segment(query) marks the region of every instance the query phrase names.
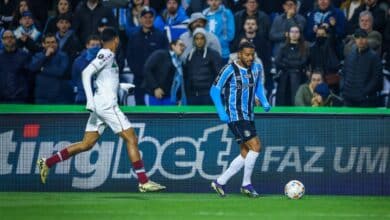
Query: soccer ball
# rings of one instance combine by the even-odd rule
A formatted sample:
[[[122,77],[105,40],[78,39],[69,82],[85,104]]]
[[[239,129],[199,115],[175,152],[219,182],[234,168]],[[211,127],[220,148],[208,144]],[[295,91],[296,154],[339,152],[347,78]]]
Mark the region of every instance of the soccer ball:
[[[305,188],[303,184],[300,181],[296,180],[290,180],[285,186],[285,190],[284,188],[285,194],[285,195],[289,197],[291,199],[299,199],[303,196],[305,192]]]

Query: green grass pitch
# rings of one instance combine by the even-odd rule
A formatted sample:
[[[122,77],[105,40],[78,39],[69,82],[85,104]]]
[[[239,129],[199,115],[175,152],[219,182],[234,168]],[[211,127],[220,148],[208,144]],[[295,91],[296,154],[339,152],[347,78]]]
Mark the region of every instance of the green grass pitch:
[[[302,220],[309,219],[321,220],[326,219],[373,219],[377,220],[390,219],[390,197],[356,196],[322,196],[306,195],[300,200],[290,200],[282,195],[268,195],[255,199],[248,198],[238,194],[232,194],[225,198],[220,198],[215,194],[188,194],[166,193],[151,194],[133,193],[39,193],[17,192],[1,192],[0,197],[0,219],[5,220],[63,220],[122,220],[126,219],[189,220],[197,219],[204,220],[221,219],[225,220],[272,219],[298,219]]]

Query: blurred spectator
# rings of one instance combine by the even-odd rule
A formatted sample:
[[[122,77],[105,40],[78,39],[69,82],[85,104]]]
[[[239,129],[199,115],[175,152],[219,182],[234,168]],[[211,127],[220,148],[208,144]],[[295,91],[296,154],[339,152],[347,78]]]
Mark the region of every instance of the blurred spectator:
[[[77,57],[73,63],[72,70],[72,78],[71,83],[73,87],[73,90],[75,94],[75,98],[74,103],[79,104],[85,104],[86,102],[86,97],[82,82],[81,76],[82,72],[87,65],[95,58],[98,52],[101,47],[101,41],[99,36],[95,35],[91,35],[87,40],[86,46],[86,49]]]
[[[357,29],[354,34],[356,48],[346,57],[342,74],[341,92],[346,106],[361,107],[373,107],[378,106],[379,98],[377,93],[381,90],[382,82],[382,65],[380,57],[368,46],[368,34],[363,29]]]
[[[265,76],[262,79],[262,83],[266,82],[265,87],[267,91],[271,91],[273,86],[272,77],[270,74],[271,64],[271,44],[268,39],[263,36],[258,34],[258,26],[256,17],[246,17],[244,24],[244,33],[239,37],[245,38],[250,42],[254,44],[255,46],[256,55],[260,58],[262,64],[263,64]],[[238,51],[239,45],[242,42],[235,42],[234,46],[233,44],[234,51]]]
[[[115,18],[110,8],[103,6],[100,0],[86,0],[85,2],[81,3],[80,7],[76,11],[74,15],[72,25],[73,23],[73,28],[80,40],[82,44],[86,44],[85,43],[88,37],[92,34],[96,34],[98,27],[100,21],[104,18],[106,18],[108,22],[108,26],[117,27]]]
[[[318,8],[313,10],[308,14],[307,23],[305,31],[305,36],[307,41],[313,42],[315,39],[317,29],[319,26],[323,26],[327,29],[328,33],[331,33],[337,39],[341,41],[345,35],[345,25],[346,21],[345,17],[343,13],[340,9],[335,7],[331,4],[331,0],[317,0]]]
[[[317,7],[318,7],[318,1],[316,0],[299,0],[299,5],[300,5],[299,9],[299,13],[304,16],[306,16]],[[332,5],[338,8],[340,8],[341,4],[344,1],[342,0],[330,0],[332,1]]]
[[[221,0],[208,0],[209,7],[203,11],[203,13],[208,21],[206,25],[206,29],[217,36],[221,45],[223,63],[226,64],[228,61],[230,53],[229,44],[233,40],[235,33],[235,29],[234,18],[232,13],[230,9],[226,8],[221,4]]]
[[[40,104],[60,104],[71,103],[70,97],[71,99],[72,92],[67,80],[64,80],[64,76],[66,72],[69,62],[67,55],[63,52],[58,49],[58,44],[55,35],[49,33],[43,37],[42,43],[45,50],[34,55],[31,62],[29,66],[30,71],[36,73],[35,88],[35,103]]]
[[[324,75],[324,80],[332,89],[334,91],[338,94],[340,77],[339,76],[340,61],[336,55],[336,49],[334,45],[334,40],[331,35],[329,36],[325,27],[320,26],[317,30],[316,35],[316,39],[313,45],[310,47],[309,60],[310,69],[314,70],[315,69],[319,69],[323,71]]]
[[[206,17],[201,13],[200,12],[196,12],[192,14],[188,24],[188,31],[184,33],[180,36],[180,40],[186,45],[186,48],[182,56],[184,61],[185,57],[186,58],[193,48],[193,31],[197,28],[205,28],[207,21]],[[217,37],[213,34],[207,31],[206,32],[206,36],[208,44],[208,46],[216,51],[221,55],[221,46]]]
[[[242,10],[237,12],[234,16],[236,33],[236,38],[240,38],[239,36],[244,32],[243,28],[246,17],[250,17],[248,16],[254,17],[257,19],[258,29],[258,34],[267,39],[268,37],[269,32],[270,28],[270,21],[268,15],[263,12],[264,11],[259,10],[259,7],[258,0],[246,0],[244,5],[245,9]]]
[[[57,26],[58,30],[55,36],[57,40],[59,49],[67,54],[69,59],[69,63],[72,64],[75,59],[79,54],[82,49],[81,43],[80,42],[71,27],[72,17],[68,14],[62,14],[64,15],[60,15],[57,19]]]
[[[297,106],[311,106],[314,95],[314,90],[317,86],[319,84],[323,82],[323,74],[322,70],[318,69],[316,69],[312,71],[310,75],[310,79],[309,83],[307,83],[300,85],[295,97],[295,101],[294,105]]]
[[[299,26],[302,31],[305,28],[306,20],[302,15],[298,14],[297,13],[297,1],[295,0],[284,0],[283,9],[284,9],[284,13],[276,17],[273,22],[271,28],[269,35],[269,39],[274,43],[274,47],[273,54],[278,54],[279,51],[281,46],[285,43],[286,39],[286,35],[288,31],[291,26]]]
[[[313,107],[328,106],[332,106],[331,100],[330,97],[330,91],[327,84],[325,83],[320,83],[315,87],[312,100],[311,101],[311,106]]]
[[[341,4],[340,8],[344,13],[346,17],[347,21],[350,21],[356,9],[360,7],[364,2],[364,0],[346,0]]]
[[[41,37],[41,33],[38,30],[34,24],[34,21],[32,17],[32,13],[29,11],[24,11],[20,20],[20,25],[14,32],[15,38],[16,36],[18,48],[21,48],[33,54],[34,53],[38,52],[40,50],[39,41]]]
[[[185,10],[180,5],[180,1],[178,0],[167,0],[166,3],[166,9],[162,12],[161,16],[157,16],[155,17],[154,26],[158,29],[162,31],[166,31],[167,37],[170,42],[179,38],[181,34],[182,34],[187,31],[187,27],[188,17],[186,14]]]
[[[145,6],[144,4],[144,0],[131,0],[129,4],[129,7],[125,8],[120,8],[119,11],[119,15],[117,15],[119,18],[119,28],[120,30],[124,29],[126,36],[130,36],[130,34],[136,31],[140,28],[141,22],[140,24],[141,13]]]
[[[275,61],[276,67],[279,73],[277,90],[276,95],[276,106],[289,106],[293,105],[295,96],[297,91],[299,87],[302,82],[306,81],[307,78],[305,74],[306,66],[308,58],[308,48],[304,40],[303,36],[299,27],[297,26],[292,26],[289,31],[287,35],[286,43],[280,50],[276,57]]]
[[[144,105],[145,90],[141,87],[144,77],[143,68],[146,60],[150,55],[154,51],[158,49],[168,49],[168,41],[164,33],[158,30],[153,27],[155,12],[152,8],[145,8],[141,13],[141,28],[137,31],[131,34],[128,41],[127,48],[127,62],[130,68],[134,75],[135,92],[136,104],[139,105]]]
[[[58,0],[56,7],[56,15],[54,16],[49,17],[47,22],[43,31],[44,34],[51,33],[56,33],[57,31],[57,25],[58,17],[64,15],[72,16],[72,6],[69,0]]]
[[[29,72],[27,69],[29,62],[30,57],[29,54],[22,50],[17,48],[16,43],[16,39],[12,31],[7,30],[2,33],[2,42],[4,46],[4,51],[0,52],[0,102],[11,103],[23,103],[27,101],[28,94],[29,88],[28,80],[29,76]]]
[[[183,42],[180,39],[170,42],[170,50],[162,49],[152,53],[145,63],[144,67],[145,79],[142,85],[148,93],[147,98],[147,103],[150,105],[174,105],[179,102],[182,106],[187,104],[183,77],[183,70],[180,55],[184,52],[185,46]],[[179,93],[180,99],[176,97]]]
[[[362,5],[354,11],[354,13],[352,17],[349,21],[347,25],[347,33],[349,34],[353,34],[355,29],[359,28],[359,21],[360,13],[367,10],[370,11],[373,17],[373,29],[381,33],[381,35],[384,31],[385,26],[386,22],[386,13],[383,9],[379,7],[378,0],[364,0],[365,4]]]
[[[20,20],[24,12],[28,11],[32,14],[31,17],[33,18],[34,22],[35,25],[38,30],[42,30],[42,28],[41,24],[34,16],[33,12],[31,11],[32,7],[30,4],[30,1],[26,0],[20,0],[17,5],[14,12],[13,13],[13,20],[11,24],[11,29],[16,29],[20,24]]]
[[[14,12],[17,6],[17,1],[15,0],[0,0],[0,27],[4,27],[2,28],[7,29],[11,28],[11,25],[14,18],[13,16],[13,12]]]
[[[204,28],[196,28],[193,35],[193,47],[190,53],[186,59],[184,67],[184,84],[186,89],[187,101],[188,105],[212,105],[212,101],[209,95],[210,88],[217,75],[219,71],[222,67],[222,63],[220,54],[208,46],[207,37],[207,33]]]
[[[365,30],[368,34],[368,44],[370,48],[377,52],[380,57],[382,53],[382,35],[377,31],[373,30],[373,17],[370,11],[363,11],[360,13],[359,24],[359,28]],[[347,56],[351,51],[352,50],[356,49],[355,41],[352,35],[349,35],[346,40],[346,44],[344,48],[344,56]]]

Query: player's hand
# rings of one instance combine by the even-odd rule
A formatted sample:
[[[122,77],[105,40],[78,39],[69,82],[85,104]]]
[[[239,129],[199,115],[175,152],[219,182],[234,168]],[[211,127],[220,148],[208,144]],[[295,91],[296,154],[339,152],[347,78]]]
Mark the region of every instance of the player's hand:
[[[91,101],[87,101],[86,108],[89,112],[94,112],[95,110],[95,106],[93,102]]]
[[[271,110],[271,106],[268,104],[267,104],[263,106],[263,108],[265,112],[269,112]]]
[[[227,114],[225,113],[227,112],[220,112],[222,113],[218,113],[219,117],[222,122],[227,123],[229,120],[229,118]]]

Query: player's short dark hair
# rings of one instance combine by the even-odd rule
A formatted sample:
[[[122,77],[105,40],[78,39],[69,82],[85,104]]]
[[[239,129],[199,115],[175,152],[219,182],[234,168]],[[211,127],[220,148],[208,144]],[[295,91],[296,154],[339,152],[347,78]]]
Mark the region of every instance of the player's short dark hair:
[[[119,36],[116,30],[112,27],[108,27],[104,29],[101,34],[101,39],[103,42],[107,42],[111,41],[117,37]]]
[[[255,45],[251,42],[245,41],[247,42],[243,42],[239,44],[238,51],[241,51],[246,48],[250,48],[255,49]]]

